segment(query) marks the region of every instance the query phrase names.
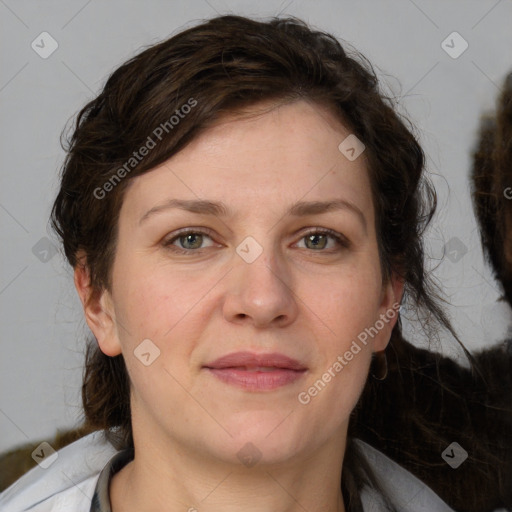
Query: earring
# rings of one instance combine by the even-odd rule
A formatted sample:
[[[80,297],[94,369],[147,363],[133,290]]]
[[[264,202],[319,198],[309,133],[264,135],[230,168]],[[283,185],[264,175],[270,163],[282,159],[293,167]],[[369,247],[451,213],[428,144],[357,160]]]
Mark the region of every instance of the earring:
[[[374,352],[372,359],[372,367],[371,376],[376,380],[381,381],[385,380],[388,374],[388,367],[386,354],[385,349],[384,351]]]

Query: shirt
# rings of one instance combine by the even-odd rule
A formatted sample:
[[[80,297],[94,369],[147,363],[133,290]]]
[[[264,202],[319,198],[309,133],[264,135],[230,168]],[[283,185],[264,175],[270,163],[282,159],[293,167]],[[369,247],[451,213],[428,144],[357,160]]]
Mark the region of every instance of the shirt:
[[[56,452],[57,458],[49,465],[42,463],[32,469],[0,494],[0,511],[5,512],[111,512],[109,493],[109,484],[113,475],[133,459],[133,450],[118,451],[106,439],[102,432],[95,432],[80,439]],[[412,474],[379,451],[361,440],[355,440],[378,478],[383,489],[399,511],[416,512],[455,512],[427,486]],[[377,512],[383,510],[382,497],[372,489],[364,488],[361,496],[364,512]]]

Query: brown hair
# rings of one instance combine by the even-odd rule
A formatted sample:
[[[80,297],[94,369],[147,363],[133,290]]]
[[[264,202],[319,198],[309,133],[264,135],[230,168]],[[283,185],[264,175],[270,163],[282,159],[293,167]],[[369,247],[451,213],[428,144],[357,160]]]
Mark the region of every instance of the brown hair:
[[[458,338],[440,305],[436,285],[425,271],[422,236],[436,209],[436,193],[424,175],[424,154],[409,126],[395,111],[394,99],[386,97],[379,89],[377,77],[370,63],[356,51],[347,52],[333,36],[310,28],[303,22],[294,18],[276,18],[263,22],[236,16],[221,16],[184,31],[143,51],[124,64],[111,75],[100,94],[80,111],[67,148],[68,154],[63,166],[61,186],[52,211],[52,224],[62,240],[67,260],[74,267],[80,263],[78,256],[83,250],[94,290],[111,289],[111,269],[116,246],[117,223],[124,192],[131,178],[149,171],[176,154],[224,113],[232,113],[265,100],[284,102],[305,99],[325,106],[364,143],[376,214],[376,228],[383,278],[385,282],[393,272],[405,280],[405,294],[412,302],[430,333],[434,333],[431,316]],[[125,447],[133,444],[130,416],[129,380],[122,356],[112,358],[103,354],[94,342],[88,345],[82,393],[86,421],[92,428],[115,429]],[[360,509],[359,492],[366,481],[376,485],[369,468],[365,468],[354,444],[349,443],[345,458],[342,485],[345,497],[356,510]],[[134,151],[148,143],[148,137],[154,138],[157,127],[161,127],[161,139],[143,159],[127,166]],[[393,330],[391,344],[400,339],[400,319]],[[183,117],[183,105],[195,105]]]

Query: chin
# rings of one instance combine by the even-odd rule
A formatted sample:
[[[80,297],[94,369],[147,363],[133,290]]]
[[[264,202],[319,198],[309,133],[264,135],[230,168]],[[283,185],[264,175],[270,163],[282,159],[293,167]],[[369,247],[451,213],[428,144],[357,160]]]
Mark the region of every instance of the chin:
[[[241,413],[237,414],[236,420],[226,424],[226,429],[234,436],[228,440],[229,447],[228,451],[236,453],[238,461],[246,456],[260,459],[260,463],[264,462],[269,464],[281,462],[289,459],[302,449],[305,438],[303,429],[293,422],[293,412],[288,418],[287,416],[292,409],[285,414],[274,411],[265,411]]]

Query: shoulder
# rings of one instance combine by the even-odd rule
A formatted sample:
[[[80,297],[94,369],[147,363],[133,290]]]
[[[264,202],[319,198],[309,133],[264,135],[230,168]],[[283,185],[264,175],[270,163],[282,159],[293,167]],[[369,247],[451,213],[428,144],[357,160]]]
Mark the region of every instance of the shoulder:
[[[381,452],[360,439],[355,439],[356,443],[372,468],[381,487],[397,510],[406,510],[410,512],[454,512],[435,492],[415,476]],[[365,488],[361,496],[365,512],[371,512],[381,510],[382,502],[377,494],[373,490]]]
[[[32,512],[56,512],[62,510],[89,511],[92,498],[97,480],[102,469],[118,450],[107,440],[102,432],[94,432],[65,447],[46,459],[50,464],[41,464],[31,470],[0,494],[0,509],[4,512],[20,512],[28,510]]]

